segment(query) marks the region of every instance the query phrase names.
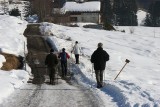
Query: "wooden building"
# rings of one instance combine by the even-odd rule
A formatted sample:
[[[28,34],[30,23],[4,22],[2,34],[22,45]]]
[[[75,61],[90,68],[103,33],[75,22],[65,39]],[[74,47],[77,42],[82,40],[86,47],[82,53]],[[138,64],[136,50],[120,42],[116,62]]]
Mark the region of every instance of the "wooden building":
[[[100,2],[98,1],[91,1],[89,2],[83,2],[79,3],[75,2],[66,2],[65,6],[64,7],[66,11],[66,13],[65,13],[68,18],[69,22],[88,22],[95,23],[99,23],[101,22],[100,9]]]

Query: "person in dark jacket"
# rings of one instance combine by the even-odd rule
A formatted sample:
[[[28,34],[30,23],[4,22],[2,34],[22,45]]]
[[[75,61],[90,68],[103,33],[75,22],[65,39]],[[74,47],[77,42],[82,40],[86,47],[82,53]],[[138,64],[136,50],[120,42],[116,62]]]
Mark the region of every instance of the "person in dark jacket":
[[[104,50],[103,49],[103,44],[102,43],[98,43],[98,47],[97,50],[95,50],[91,56],[91,61],[94,65],[94,68],[96,76],[97,84],[97,88],[101,88],[103,85],[103,73],[105,69],[106,64],[106,60],[107,62],[109,59],[109,54]]]
[[[62,73],[62,77],[68,76],[67,75],[67,59],[71,58],[70,57],[68,54],[68,53],[65,52],[65,48],[63,48],[61,53],[60,53],[58,57],[61,59],[61,63]]]
[[[54,84],[53,85],[55,84],[55,79],[56,67],[58,63],[58,59],[56,55],[55,56],[54,51],[52,48],[50,51],[50,54],[47,55],[45,61],[45,65],[47,65],[49,73],[50,80],[50,84]]]

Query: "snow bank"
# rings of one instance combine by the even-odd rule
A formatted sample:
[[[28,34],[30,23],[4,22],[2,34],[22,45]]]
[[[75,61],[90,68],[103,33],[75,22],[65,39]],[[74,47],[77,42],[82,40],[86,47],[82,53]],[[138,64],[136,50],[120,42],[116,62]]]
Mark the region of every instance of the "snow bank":
[[[9,53],[11,54],[24,56],[24,47],[24,43],[26,43],[26,39],[23,35],[23,33],[26,28],[27,22],[21,20],[15,17],[4,15],[0,15],[0,24],[1,22],[0,29],[0,51],[2,52]],[[27,54],[27,49],[26,51]],[[26,49],[28,48],[25,48]]]
[[[23,34],[24,31],[27,25],[27,22],[21,20],[15,17],[4,15],[0,15],[0,51],[3,52],[11,54],[19,55],[24,56],[24,42],[26,43],[26,39]],[[27,65],[27,71],[23,70],[18,70],[6,71],[0,70],[0,87],[1,85],[0,92],[0,103],[12,93],[13,93],[15,89],[20,87],[22,84],[26,83],[29,78],[29,72],[31,72],[30,68]],[[0,69],[2,66],[3,62],[5,62],[6,61],[4,57],[5,56],[0,55]],[[26,47],[27,44],[25,44],[25,49],[28,49]],[[27,50],[25,52],[26,54],[27,52]]]
[[[138,10],[137,14],[138,24],[139,25],[144,25],[144,23],[146,16],[146,12],[142,10]]]
[[[57,53],[59,50],[59,46],[57,41],[55,37],[48,37],[46,40],[52,49],[54,49]]]
[[[160,57],[160,47],[159,49],[160,41],[160,32],[159,28],[145,27],[134,27],[134,33],[130,34],[130,27],[118,27],[119,30],[125,29],[125,33],[121,32],[109,31],[92,29],[88,29],[80,27],[68,27],[52,24],[47,23],[43,23],[41,27],[41,31],[47,32],[48,31],[55,35],[50,38],[56,38],[61,48],[65,47],[68,53],[72,48],[75,41],[78,41],[82,49],[84,55],[80,57],[80,65],[75,65],[73,64],[71,68],[74,72],[77,79],[84,84],[88,86],[92,85],[94,92],[99,95],[104,101],[108,101],[109,98],[113,104],[110,105],[110,107],[115,107],[115,103],[117,107],[125,106],[130,107],[137,107],[141,106],[148,107],[160,107],[160,78],[160,65],[159,61]],[[96,49],[99,42],[103,42],[103,48],[109,53],[111,61],[107,62],[104,78],[106,86],[100,90],[96,88],[96,81],[94,73],[92,73],[92,65],[90,61],[90,57],[94,50]],[[113,80],[125,63],[125,59],[129,59],[131,62],[127,65],[123,71],[119,76],[115,82]],[[66,38],[70,37],[72,41],[67,41]],[[107,107],[107,103],[106,106]]]
[[[1,85],[0,92],[0,103],[2,103],[3,99],[8,97],[15,89],[16,88],[18,88],[27,81],[29,77],[28,72],[27,72],[23,70],[13,70],[9,72],[4,71],[0,70],[0,87]]]
[[[4,56],[2,55],[0,55],[0,69],[3,65],[3,62],[7,61],[6,60]]]

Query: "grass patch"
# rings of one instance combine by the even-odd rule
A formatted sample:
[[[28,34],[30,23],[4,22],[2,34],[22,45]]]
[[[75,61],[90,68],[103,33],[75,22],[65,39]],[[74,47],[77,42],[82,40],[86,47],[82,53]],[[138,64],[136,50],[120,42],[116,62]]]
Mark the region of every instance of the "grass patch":
[[[2,56],[3,54],[4,58],[5,56],[6,62],[4,62],[2,68],[1,66],[1,70],[4,70],[9,71],[13,69],[18,69],[21,64],[18,57],[14,55],[11,54],[1,53]]]

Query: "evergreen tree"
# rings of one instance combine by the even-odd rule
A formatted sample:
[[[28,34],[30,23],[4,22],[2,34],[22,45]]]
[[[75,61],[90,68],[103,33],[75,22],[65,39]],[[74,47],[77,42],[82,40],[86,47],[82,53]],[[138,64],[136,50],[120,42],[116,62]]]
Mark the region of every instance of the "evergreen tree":
[[[28,17],[28,16],[33,14],[31,10],[31,3],[27,1],[25,2],[24,11],[23,9],[25,16],[23,17]]]
[[[148,26],[156,27],[160,27],[160,11],[159,13],[160,7],[160,1],[153,1],[149,7],[148,12],[148,14],[146,16],[145,25]]]
[[[17,8],[15,8],[11,10],[9,14],[9,15],[14,16],[20,16],[21,15],[19,9]]]
[[[115,24],[115,25],[126,26],[134,26],[138,25],[137,18],[137,14],[136,16],[137,11],[137,7],[136,2],[135,0],[114,0],[113,10],[115,18],[114,17],[115,21],[114,20]]]
[[[119,13],[118,9],[120,8],[120,0],[114,0],[113,6],[114,20],[114,25],[119,25]],[[118,20],[118,21],[117,22],[117,20]]]
[[[103,18],[104,22],[106,22],[112,24],[113,24],[113,13],[111,4],[110,0],[105,0],[104,3],[104,7],[101,7],[105,10],[103,10],[104,20]]]
[[[146,17],[144,25],[147,26],[152,26],[153,24],[152,25],[152,20],[150,15],[149,12],[146,16]]]

